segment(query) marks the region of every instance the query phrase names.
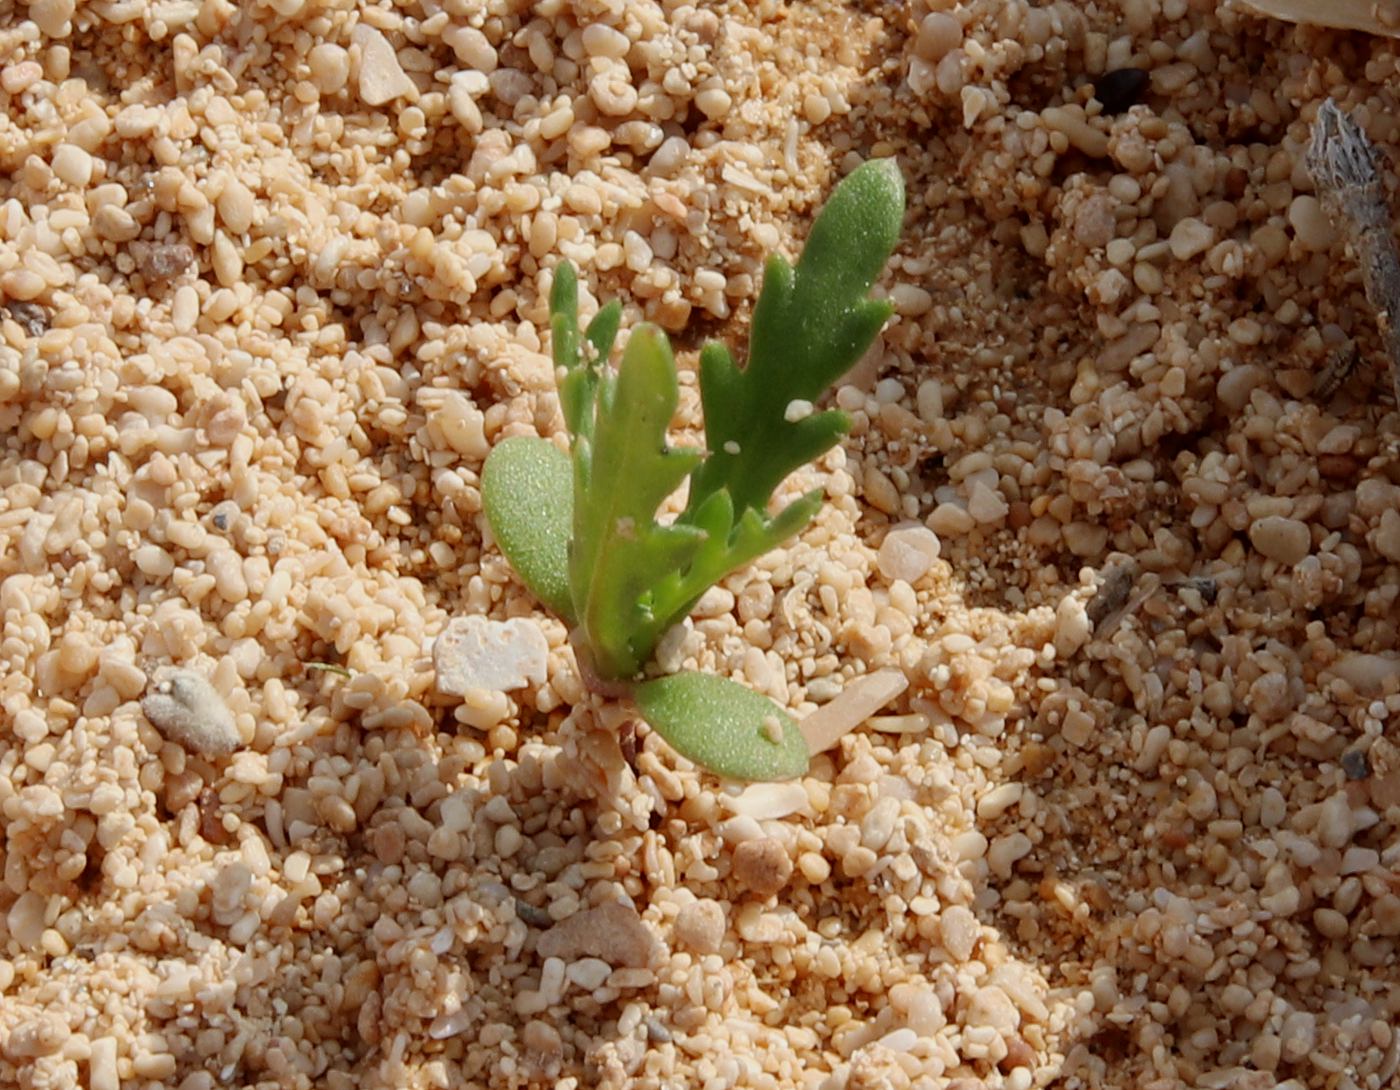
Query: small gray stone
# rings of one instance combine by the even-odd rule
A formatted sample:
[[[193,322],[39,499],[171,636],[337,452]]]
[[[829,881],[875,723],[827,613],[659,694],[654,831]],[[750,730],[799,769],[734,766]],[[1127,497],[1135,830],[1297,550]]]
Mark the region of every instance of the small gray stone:
[[[203,676],[188,670],[178,670],[160,678],[143,699],[141,706],[144,715],[165,738],[176,742],[189,751],[204,756],[220,756],[230,754],[241,745],[233,715],[220,695]]]
[[[440,692],[461,696],[472,690],[505,692],[544,682],[547,674],[548,642],[538,624],[530,619],[518,618],[503,622],[474,616],[453,619],[433,644],[433,658]]]

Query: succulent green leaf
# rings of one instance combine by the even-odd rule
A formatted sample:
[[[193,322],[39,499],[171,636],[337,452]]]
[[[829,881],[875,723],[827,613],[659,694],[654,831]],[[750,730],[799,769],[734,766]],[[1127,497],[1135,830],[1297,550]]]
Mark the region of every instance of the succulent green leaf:
[[[613,300],[600,309],[589,324],[585,335],[592,346],[595,360],[601,365],[609,359],[620,324],[622,309],[620,302]]]
[[[867,296],[897,241],[904,212],[904,185],[897,167],[890,159],[864,163],[839,184],[818,216],[795,269],[776,254],[767,261],[762,289],[753,316],[747,365],[740,371],[724,348],[710,345],[702,352],[700,375],[709,455],[694,476],[686,520],[717,491],[728,490],[736,511],[762,510],[782,478],[834,445],[850,424],[840,413],[788,419],[792,402],[813,402],[858,361],[891,313],[890,305]]]
[[[822,496],[820,490],[814,490],[786,507],[778,516],[769,518],[752,509],[745,511],[735,526],[732,503],[726,491],[714,493],[698,510],[690,524],[703,531],[706,536],[687,569],[673,573],[657,587],[653,597],[653,609],[657,616],[669,618],[662,631],[686,616],[706,589],[799,533],[821,508]]]
[[[665,335],[654,326],[642,325],[633,331],[616,375],[600,375],[592,437],[576,436],[573,449],[575,509],[569,561],[570,584],[582,635],[593,657],[593,669],[603,678],[623,679],[635,676],[650,656],[667,623],[655,615],[651,602],[653,588],[671,573],[686,567],[705,538],[704,530],[684,525],[662,526],[655,520],[659,507],[700,461],[698,452],[669,448],[665,436],[678,400],[675,366]]]
[[[646,681],[635,688],[634,698],[643,717],[679,753],[721,776],[738,781],[783,780],[804,775],[811,757],[797,722],[768,698],[733,681],[717,676],[688,672]]]
[[[482,471],[482,505],[495,539],[523,584],[553,612],[573,624],[574,612],[568,579],[568,542],[573,519],[573,485],[569,457],[547,440],[526,435],[504,439],[490,451]]]
[[[577,308],[577,277],[571,262],[563,261],[556,267],[550,300],[552,349],[561,405],[567,427],[571,434],[589,434],[599,374],[598,364],[585,358],[582,335],[579,330]]]

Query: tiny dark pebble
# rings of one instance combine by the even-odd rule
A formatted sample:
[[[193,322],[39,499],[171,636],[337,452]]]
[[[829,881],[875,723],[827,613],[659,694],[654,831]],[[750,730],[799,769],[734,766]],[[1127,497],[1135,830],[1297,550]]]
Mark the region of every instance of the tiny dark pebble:
[[[1318,473],[1323,477],[1334,480],[1351,480],[1358,476],[1362,467],[1362,461],[1352,454],[1318,454],[1317,459]]]
[[[1342,768],[1348,779],[1355,781],[1366,779],[1370,775],[1371,771],[1367,755],[1364,751],[1353,749],[1344,752],[1341,757]]]
[[[10,316],[30,337],[39,337],[49,329],[49,314],[43,306],[30,302],[12,301],[4,305]]]
[[[222,811],[218,794],[212,787],[205,787],[198,798],[198,806],[200,835],[211,844],[221,846],[229,843],[230,835],[222,821]]]
[[[918,473],[926,480],[930,479],[941,480],[946,477],[946,461],[944,455],[936,451],[922,456],[918,463]]]
[[[645,1022],[649,1040],[654,1043],[669,1043],[674,1039],[670,1030],[655,1016],[649,1016]]]
[[[185,272],[194,262],[195,256],[191,247],[183,243],[158,243],[135,249],[135,256],[142,276],[151,284],[163,284]]]
[[[1036,1052],[1025,1040],[1018,1036],[1013,1036],[1006,1041],[1007,1053],[998,1066],[1007,1073],[1018,1067],[1023,1067],[1033,1071],[1037,1058]]]
[[[210,514],[210,522],[219,532],[227,532],[234,523],[240,513],[238,506],[234,501],[226,500],[215,505]]]
[[[635,720],[629,719],[623,722],[618,732],[619,746],[624,760],[635,769],[635,763],[637,755],[637,735],[636,730],[637,724]]]
[[[1094,84],[1094,96],[1102,103],[1104,115],[1113,115],[1123,112],[1139,102],[1149,83],[1149,76],[1146,71],[1136,68],[1122,68],[1103,74]]]
[[[528,925],[537,928],[551,928],[556,921],[545,910],[516,898],[515,904],[517,917]]]
[[[1185,580],[1179,585],[1193,588],[1199,593],[1206,604],[1212,605],[1216,602],[1218,595],[1218,583],[1213,577],[1199,576]]]
[[[1138,575],[1138,564],[1130,558],[1104,568],[1101,574],[1103,581],[1095,595],[1087,605],[1086,612],[1091,625],[1097,630],[1106,618],[1125,605]]]

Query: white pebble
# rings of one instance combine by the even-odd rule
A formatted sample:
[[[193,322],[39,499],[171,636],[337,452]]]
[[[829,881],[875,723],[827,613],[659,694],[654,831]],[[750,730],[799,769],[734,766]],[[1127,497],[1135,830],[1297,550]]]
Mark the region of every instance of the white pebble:
[[[1056,610],[1056,624],[1054,642],[1057,654],[1062,658],[1070,657],[1082,648],[1092,633],[1092,628],[1084,602],[1076,598],[1067,596],[1062,598]]]
[[[790,781],[779,783],[758,783],[746,788],[738,795],[728,800],[728,804],[737,816],[744,816],[758,821],[779,819],[807,808],[809,800],[806,790],[800,782]]]
[[[85,188],[91,180],[93,172],[93,158],[87,151],[77,145],[69,143],[63,143],[58,145],[53,154],[52,165],[54,172],[63,182],[76,188]]]
[[[1384,691],[1386,683],[1400,675],[1400,656],[1354,652],[1340,657],[1332,666],[1333,671],[1361,694],[1368,696],[1377,696]]]
[[[1178,260],[1188,260],[1208,250],[1215,242],[1215,229],[1202,221],[1193,217],[1188,217],[1179,221],[1172,230],[1169,240],[1169,244],[1173,257]]]
[[[403,70],[393,47],[381,31],[364,23],[359,23],[352,33],[352,40],[360,46],[361,54],[358,81],[359,94],[363,101],[370,106],[378,106],[400,97],[416,97],[416,86]]]
[[[1321,804],[1316,832],[1319,842],[1326,848],[1340,849],[1346,845],[1353,835],[1354,830],[1351,806],[1344,793],[1339,792],[1330,796]]]
[[[1306,250],[1314,252],[1328,251],[1335,240],[1335,231],[1319,200],[1314,195],[1304,194],[1294,198],[1288,209],[1288,219],[1299,241]]]
[[[453,619],[433,643],[433,657],[440,692],[461,696],[472,690],[504,692],[544,683],[547,670],[548,642],[537,621],[526,618],[516,618],[503,622],[474,616]]]
[[[940,934],[943,946],[953,957],[959,963],[967,961],[973,953],[980,931],[980,927],[974,914],[966,906],[954,905],[945,909],[939,918]]]
[[[990,844],[987,855],[988,864],[993,873],[1001,877],[1009,876],[1013,865],[1032,851],[1033,845],[1029,838],[1024,833],[1014,832],[998,838]]]
[[[593,57],[605,57],[619,60],[628,53],[631,43],[627,36],[614,28],[601,23],[593,23],[584,27],[581,36],[582,43],[585,53]]]
[[[88,1090],[118,1090],[120,1082],[117,1063],[117,1041],[115,1037],[105,1036],[92,1041],[88,1061],[89,1075]]]
[[[984,482],[979,481],[973,486],[968,505],[968,512],[978,523],[987,524],[994,523],[1006,517],[1009,510],[1009,506],[999,492],[992,489]]]
[[[1001,988],[994,986],[979,988],[972,993],[967,1008],[966,1021],[969,1026],[987,1027],[996,1031],[1004,1037],[1014,1033],[1020,1026],[1020,1012]]]
[[[587,957],[569,964],[566,970],[566,975],[570,982],[582,989],[590,992],[602,986],[612,971],[608,963],[594,957]]]
[[[1376,551],[1382,556],[1389,560],[1400,563],[1400,512],[1393,508],[1387,510],[1382,514],[1379,525],[1372,539]]]
[[[919,417],[924,423],[933,424],[942,419],[944,414],[943,394],[941,384],[935,380],[925,380],[918,388],[916,395],[916,403]]]
[[[67,38],[71,32],[71,19],[76,7],[76,0],[33,0],[29,6],[29,14],[44,35],[51,38]]]
[[[928,525],[940,538],[961,536],[967,533],[976,525],[976,521],[966,508],[952,502],[943,502],[938,505],[926,520]]]
[[[936,533],[921,525],[911,525],[896,528],[888,532],[882,542],[878,553],[877,562],[881,575],[889,582],[901,580],[913,585],[928,572],[940,555],[941,545]]]
[[[232,712],[214,687],[202,675],[181,669],[161,679],[142,701],[142,712],[162,735],[191,751],[206,756],[226,755],[233,752],[241,743]]]

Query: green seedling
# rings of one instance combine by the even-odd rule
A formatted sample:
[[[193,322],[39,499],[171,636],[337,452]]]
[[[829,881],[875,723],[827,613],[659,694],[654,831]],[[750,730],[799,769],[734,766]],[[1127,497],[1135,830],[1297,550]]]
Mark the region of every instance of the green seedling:
[[[665,333],[648,323],[633,329],[616,370],[608,364],[622,315],[616,300],[603,307],[583,330],[578,322],[576,273],[567,261],[557,268],[550,300],[553,355],[571,455],[541,437],[513,437],[498,444],[486,460],[482,484],[484,510],[497,542],[524,584],[571,627],[581,668],[595,689],[632,699],[643,717],[679,752],[721,775],[738,780],[786,779],[805,773],[810,755],[795,722],[773,702],[733,681],[694,673],[641,680],[662,636],[687,615],[708,587],[799,533],[817,513],[823,497],[816,490],[770,513],[774,491],[790,473],[833,447],[851,426],[844,412],[812,410],[813,403],[861,357],[891,314],[889,304],[868,297],[898,238],[904,210],[904,182],[892,160],[866,162],[838,185],[816,220],[797,266],[771,255],[753,315],[746,366],[738,368],[725,346],[711,341],[700,353],[700,383],[707,449],[672,447],[666,437],[679,398],[675,365]],[[673,521],[661,522],[657,511],[688,478],[687,505]]]

